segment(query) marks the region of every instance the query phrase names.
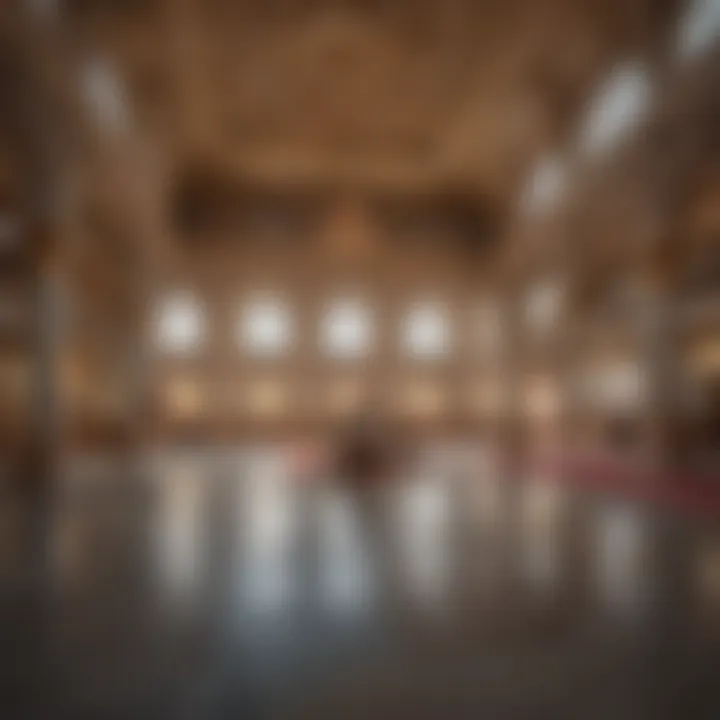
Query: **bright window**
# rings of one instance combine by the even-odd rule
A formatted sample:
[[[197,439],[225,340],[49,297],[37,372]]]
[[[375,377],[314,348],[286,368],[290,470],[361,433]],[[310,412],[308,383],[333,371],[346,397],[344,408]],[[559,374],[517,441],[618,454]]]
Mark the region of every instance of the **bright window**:
[[[646,70],[641,64],[629,63],[617,68],[608,79],[591,105],[581,139],[584,149],[593,155],[612,150],[623,136],[636,127],[647,110],[651,99],[651,84]]]
[[[181,354],[190,353],[198,349],[204,339],[205,321],[203,311],[196,299],[189,294],[185,293],[166,298],[161,304],[158,313],[157,332],[157,341],[159,346],[163,351],[175,354]]]
[[[359,300],[342,300],[334,303],[328,307],[322,319],[321,330],[321,344],[324,352],[333,357],[340,358],[356,358],[366,356],[372,349],[374,341],[374,331],[371,311],[367,304]]]
[[[402,332],[404,349],[411,356],[415,358],[429,359],[438,358],[448,355],[450,350],[450,320],[445,307],[437,304],[421,304],[411,308],[404,319]]]
[[[276,356],[286,352],[292,341],[293,328],[291,315],[286,303],[279,299],[273,298],[268,298],[255,301],[248,305],[242,313],[238,333],[238,342],[252,354],[263,356]]]

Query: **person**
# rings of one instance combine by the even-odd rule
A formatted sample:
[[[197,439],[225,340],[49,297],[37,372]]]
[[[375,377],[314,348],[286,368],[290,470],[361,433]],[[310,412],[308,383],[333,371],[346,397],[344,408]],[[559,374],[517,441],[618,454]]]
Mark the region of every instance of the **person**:
[[[385,491],[391,479],[395,467],[389,431],[374,413],[365,412],[355,418],[346,430],[335,449],[335,466],[332,473],[335,487],[340,490],[348,504],[362,552],[372,568],[379,587],[386,589],[389,571],[387,566],[388,542],[385,519]]]
[[[354,494],[369,495],[373,490],[377,490],[386,478],[387,464],[386,449],[380,435],[378,426],[369,415],[363,415],[351,426],[345,437],[341,442],[338,454],[338,464],[335,475],[342,484]]]

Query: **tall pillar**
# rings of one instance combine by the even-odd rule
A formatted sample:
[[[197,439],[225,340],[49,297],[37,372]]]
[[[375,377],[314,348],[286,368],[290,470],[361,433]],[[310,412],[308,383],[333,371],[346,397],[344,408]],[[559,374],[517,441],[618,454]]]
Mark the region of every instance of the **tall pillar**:
[[[525,446],[523,400],[522,329],[521,303],[515,288],[511,287],[504,297],[502,303],[502,322],[503,326],[499,384],[501,388],[501,397],[500,410],[498,415],[499,423],[498,442],[503,474],[507,479],[515,479],[521,470]]]
[[[643,277],[641,306],[638,315],[638,340],[640,344],[640,367],[644,388],[642,419],[644,448],[651,468],[655,471],[668,472],[677,466],[680,459],[681,432],[679,395],[681,391],[681,365],[678,358],[678,343],[676,322],[673,315],[672,296],[673,287],[671,274],[658,263],[653,263]]]
[[[580,280],[576,272],[567,272],[565,280],[564,305],[553,358],[559,399],[558,418],[558,439],[559,449],[563,457],[568,457],[570,452],[576,448],[578,437],[578,430],[581,418],[578,357],[580,323],[577,316],[581,309],[578,299],[578,287]]]
[[[29,380],[29,423],[25,441],[19,449],[12,471],[14,486],[13,496],[19,552],[16,557],[20,576],[29,582],[31,588],[44,581],[47,561],[53,503],[53,494],[57,477],[62,434],[61,405],[58,390],[58,352],[60,343],[59,324],[60,295],[61,283],[58,260],[49,249],[50,232],[44,222],[33,237],[28,237],[27,242],[44,246],[33,269],[33,304],[27,357]]]
[[[58,393],[58,377],[59,323],[61,306],[61,283],[58,259],[48,247],[50,230],[46,227],[39,231],[39,244],[45,245],[38,258],[33,275],[34,297],[31,334],[30,371],[30,424],[28,441],[19,461],[17,476],[19,489],[31,495],[44,494],[51,484],[56,467],[61,429],[60,414],[60,399]]]

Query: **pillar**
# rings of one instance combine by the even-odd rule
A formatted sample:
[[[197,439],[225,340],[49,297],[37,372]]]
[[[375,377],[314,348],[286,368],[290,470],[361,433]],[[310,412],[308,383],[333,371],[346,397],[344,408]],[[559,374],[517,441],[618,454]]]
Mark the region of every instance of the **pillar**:
[[[637,337],[640,347],[639,357],[644,388],[642,415],[642,436],[649,466],[655,472],[668,472],[676,468],[681,458],[681,422],[679,397],[681,393],[681,366],[678,355],[677,323],[673,314],[673,291],[672,274],[658,262],[653,262],[643,274],[640,307],[638,311]]]

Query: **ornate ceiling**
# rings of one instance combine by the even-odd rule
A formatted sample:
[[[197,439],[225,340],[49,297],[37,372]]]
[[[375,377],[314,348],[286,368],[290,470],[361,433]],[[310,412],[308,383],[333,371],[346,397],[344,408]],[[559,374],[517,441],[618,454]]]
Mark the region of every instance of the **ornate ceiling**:
[[[676,3],[645,0],[478,0],[347,2],[153,0],[145,3],[110,0],[66,1],[63,12],[65,38],[77,63],[99,59],[112,64],[128,97],[131,123],[139,130],[170,148],[173,157],[198,157],[250,179],[273,182],[339,182],[410,187],[461,182],[501,202],[514,190],[539,152],[560,142],[611,64],[627,56],[661,57]]]

